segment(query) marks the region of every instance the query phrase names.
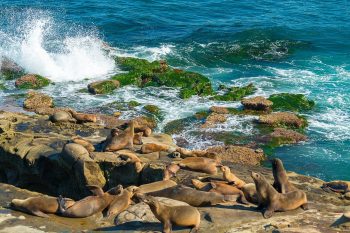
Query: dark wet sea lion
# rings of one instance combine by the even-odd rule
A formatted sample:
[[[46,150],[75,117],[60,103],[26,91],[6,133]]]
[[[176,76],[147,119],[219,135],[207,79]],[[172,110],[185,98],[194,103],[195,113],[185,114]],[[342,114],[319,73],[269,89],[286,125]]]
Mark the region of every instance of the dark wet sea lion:
[[[279,192],[282,193],[286,193],[297,190],[297,189],[294,185],[289,182],[288,177],[283,165],[282,161],[279,159],[276,158],[271,161],[274,179],[273,187]]]
[[[269,184],[265,177],[259,173],[252,172],[251,175],[253,179],[256,187],[259,203],[258,209],[266,208],[263,214],[265,218],[270,218],[275,211],[285,211],[292,210],[296,209],[300,207],[304,209],[304,210],[308,209],[307,197],[304,191],[298,190],[283,194],[276,191],[271,184]]]
[[[143,201],[144,203],[148,204],[151,210],[155,216],[163,225],[163,232],[168,233],[172,232],[172,225],[180,226],[185,227],[192,227],[191,232],[197,232],[199,228],[200,222],[200,214],[196,207],[188,206],[170,206],[163,204],[158,201],[153,197],[144,195],[138,195],[139,199]]]
[[[346,181],[332,181],[330,182],[325,182],[322,186],[321,188],[326,191],[331,191],[341,193],[345,193],[350,192],[350,182]]]

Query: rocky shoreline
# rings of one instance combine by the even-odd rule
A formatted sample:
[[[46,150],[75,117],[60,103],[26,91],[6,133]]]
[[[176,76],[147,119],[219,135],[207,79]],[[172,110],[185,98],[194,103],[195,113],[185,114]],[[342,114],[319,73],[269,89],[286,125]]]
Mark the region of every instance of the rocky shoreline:
[[[241,101],[243,108],[232,108],[213,106],[207,111],[199,112],[192,117],[181,119],[168,123],[163,133],[143,134],[141,145],[135,145],[135,151],[121,150],[114,152],[103,152],[103,142],[114,128],[121,129],[127,121],[118,118],[123,111],[116,111],[112,116],[98,112],[88,113],[78,113],[73,109],[55,106],[54,100],[49,96],[38,92],[28,91],[23,104],[26,113],[0,111],[0,175],[1,189],[0,202],[2,210],[0,214],[0,232],[17,232],[21,230],[31,232],[91,231],[121,231],[130,232],[161,231],[161,225],[145,203],[135,203],[113,219],[106,220],[100,213],[88,218],[75,219],[53,216],[48,220],[9,209],[9,203],[14,198],[25,198],[44,194],[56,197],[60,195],[78,200],[91,195],[87,185],[96,185],[107,190],[120,184],[126,187],[134,185],[138,186],[162,180],[164,171],[167,165],[198,153],[205,153],[204,157],[219,159],[223,165],[228,166],[238,177],[251,184],[250,170],[262,173],[271,184],[274,180],[270,169],[259,166],[261,162],[267,159],[266,150],[280,145],[296,143],[307,140],[304,130],[308,120],[299,113],[313,109],[315,103],[302,95],[284,93],[273,95],[268,98],[260,97],[247,98],[256,91],[253,85],[242,87],[231,87],[221,86],[215,92],[208,78],[199,74],[171,68],[165,61],[149,62],[145,60],[132,58],[115,58],[125,73],[114,76],[110,79],[89,84],[86,90],[93,94],[108,94],[123,85],[135,85],[142,88],[149,86],[164,86],[180,88],[180,97],[185,99],[195,95],[204,96],[223,101]],[[350,230],[350,223],[342,214],[349,210],[350,201],[347,195],[324,191],[320,188],[324,182],[319,179],[288,172],[289,180],[299,189],[307,193],[310,209],[306,211],[299,210],[277,213],[270,219],[265,219],[253,204],[245,205],[235,202],[230,202],[208,207],[199,207],[201,218],[200,232],[346,232]],[[197,152],[181,148],[187,144],[178,138],[173,139],[171,135],[185,126],[187,122],[195,122],[200,128],[209,128],[226,121],[232,115],[244,115],[255,116],[254,122],[259,133],[251,138],[241,138],[242,143],[211,147]],[[16,78],[16,87],[23,89],[39,89],[44,86],[51,85],[49,80],[44,77],[28,74],[8,60],[1,68],[2,75],[8,79]],[[142,109],[148,114],[132,119],[137,130],[144,132],[146,128],[150,133],[155,129],[161,113],[156,105],[147,105]],[[223,179],[221,171],[213,175],[181,169],[173,179],[178,184],[193,187],[191,179],[204,178]],[[76,151],[65,147],[77,137],[92,144],[93,150]],[[145,144],[160,144],[167,149],[145,153],[142,148]],[[138,102],[127,103],[127,107],[137,106]],[[186,230],[175,228],[176,232],[188,232]],[[174,151],[179,152],[181,156],[174,156]]]

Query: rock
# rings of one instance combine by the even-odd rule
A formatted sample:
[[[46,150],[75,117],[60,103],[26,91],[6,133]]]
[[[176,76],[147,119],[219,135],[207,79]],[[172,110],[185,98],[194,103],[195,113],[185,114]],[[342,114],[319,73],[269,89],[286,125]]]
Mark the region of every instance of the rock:
[[[66,112],[70,112],[72,110],[69,108],[59,108],[43,107],[39,107],[34,110],[34,111],[36,114],[43,115],[52,115],[58,112],[62,111]]]
[[[300,112],[310,110],[314,108],[315,104],[314,100],[309,100],[305,95],[301,94],[281,93],[280,94],[276,94],[272,95],[267,99],[273,102],[273,107],[272,105],[273,110],[284,111],[289,111]]]
[[[159,116],[161,112],[160,108],[158,106],[154,105],[145,105],[144,108],[145,110],[152,114],[156,116]]]
[[[112,92],[114,90],[120,87],[120,85],[119,81],[115,80],[102,80],[104,81],[100,81],[94,82],[88,85],[88,91],[93,94],[108,94]]]
[[[135,124],[135,128],[137,128],[148,127],[152,129],[156,128],[157,124],[155,120],[152,118],[147,117],[143,116],[139,116],[141,117],[137,117],[133,119]]]
[[[35,74],[27,74],[17,79],[15,83],[15,86],[20,89],[38,89],[49,85],[51,82],[50,80],[42,76]]]
[[[129,107],[136,107],[140,105],[142,105],[138,102],[133,100],[131,101],[129,101],[128,104]]]
[[[152,162],[152,163],[145,165],[141,173],[141,183],[144,184],[150,183],[162,180],[163,178],[163,173],[166,166],[164,163],[158,162]]]
[[[1,75],[5,77],[5,79],[10,80],[15,79],[21,77],[25,73],[23,68],[21,67],[13,61],[7,58],[1,56],[0,70]]]
[[[255,150],[247,147],[230,145],[228,146],[217,146],[208,148],[207,151],[209,153],[214,153],[218,155],[222,160],[229,161],[235,163],[250,165],[259,165],[265,158],[263,151]]]
[[[227,88],[225,93],[221,95],[219,94],[216,95],[211,98],[211,99],[221,101],[236,101],[240,100],[246,96],[253,94],[256,90],[256,88],[253,84],[249,84],[249,85],[241,87],[235,87]]]
[[[346,192],[344,195],[344,198],[348,200],[350,200],[350,192]],[[350,219],[350,214],[349,217]]]
[[[122,70],[129,71],[128,73],[120,74],[113,76],[112,79],[120,81],[122,86],[129,85],[135,85],[139,87],[157,86],[157,87],[161,86],[174,87],[180,88],[180,98],[188,98],[194,95],[206,96],[212,94],[213,92],[210,80],[206,77],[198,73],[174,69],[168,66],[165,61],[158,61],[150,62],[144,59],[128,57],[117,57],[116,62]]]
[[[267,115],[263,115],[259,117],[258,123],[267,125],[273,127],[282,127],[299,128],[303,128],[307,126],[307,120],[293,113],[287,112],[275,112],[277,113],[272,113]]]
[[[37,92],[31,91],[29,92],[28,92],[27,96],[24,102],[24,108],[34,110],[38,108],[49,108],[53,107],[54,103],[53,104],[53,99],[49,96],[45,94]]]
[[[229,114],[230,112],[228,108],[227,107],[217,106],[213,106],[208,109],[212,112],[220,114]]]
[[[259,96],[255,97],[246,99],[243,99],[241,102],[244,108],[244,109],[251,110],[264,111],[268,111],[270,110],[273,103],[269,100],[268,100],[261,96]]]
[[[307,140],[307,137],[304,135],[295,131],[283,128],[275,128],[274,131],[267,137],[270,137],[270,144],[272,144],[276,146],[279,145],[288,144],[292,144]]]
[[[222,114],[212,113],[206,118],[206,122],[200,127],[205,128],[207,128],[212,127],[219,123],[223,123],[227,121],[227,114]]]

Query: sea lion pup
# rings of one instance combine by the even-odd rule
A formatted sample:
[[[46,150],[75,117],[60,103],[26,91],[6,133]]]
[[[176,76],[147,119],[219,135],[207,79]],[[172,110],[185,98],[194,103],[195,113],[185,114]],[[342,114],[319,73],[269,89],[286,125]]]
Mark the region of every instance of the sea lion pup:
[[[143,132],[138,132],[140,133],[136,133],[134,134],[133,143],[135,145],[141,145],[143,144],[142,140]]]
[[[234,183],[237,187],[241,189],[246,183],[242,180],[240,179],[232,173],[231,174],[230,168],[226,166],[222,166],[221,169],[222,173],[223,171],[223,176],[224,180],[226,180],[228,182],[234,182]]]
[[[138,187],[134,186],[130,186],[129,188],[123,189],[122,190],[120,194],[116,196],[109,206],[106,216],[108,218],[112,216],[116,216],[120,213],[128,208],[132,202],[131,199],[134,195],[136,190],[138,190]]]
[[[17,210],[31,214],[36,216],[48,218],[50,216],[46,214],[53,214],[58,213],[59,206],[57,198],[48,196],[44,196],[30,197],[26,199],[23,200],[19,199],[13,199],[11,202],[10,207],[16,210]],[[74,204],[74,200],[67,198],[65,198],[65,207],[68,208]]]
[[[197,179],[192,179],[191,181],[195,188],[201,191],[214,192],[224,195],[239,195],[239,196],[238,200],[242,203],[244,204],[248,204],[248,202],[245,197],[244,193],[239,189],[237,187],[226,184],[225,183],[217,182],[204,183]]]
[[[117,129],[112,129],[111,132],[110,136],[106,138],[105,144],[104,151],[113,152],[113,151],[117,151],[123,149],[129,149],[133,151],[134,149],[133,145],[134,133],[134,121],[131,120],[128,125],[126,129],[122,131]]]
[[[72,113],[73,118],[74,118],[79,122],[93,122],[93,123],[97,122],[97,118],[95,114],[89,114],[83,113],[79,113],[73,110],[70,110],[71,115]]]
[[[79,144],[85,147],[88,151],[88,152],[92,152],[95,151],[95,148],[91,142],[78,136],[71,138],[71,140],[74,144],[75,143]]]
[[[178,164],[181,168],[187,168],[187,169],[199,172],[208,173],[206,174],[215,175],[219,169],[216,168],[222,166],[221,161],[207,158],[201,157],[187,157],[180,161]]]
[[[163,181],[158,181],[146,184],[140,185],[136,191],[138,193],[149,193],[158,191],[172,187],[176,186],[178,184],[174,181],[170,180],[161,180]]]
[[[331,191],[344,194],[348,192],[350,192],[350,182],[346,181],[330,181],[332,182],[327,182],[323,183],[323,184],[321,188],[325,191],[327,192]]]
[[[304,191],[298,190],[283,194],[276,191],[271,184],[269,184],[265,177],[259,173],[252,172],[251,175],[255,183],[258,197],[259,203],[258,209],[266,208],[263,214],[264,218],[270,218],[275,211],[285,211],[292,210],[296,209],[300,207],[307,211],[308,208],[307,197]]]
[[[201,191],[182,185],[178,185],[171,187],[153,192],[149,192],[148,195],[168,198],[176,200],[185,202],[193,206],[204,206],[215,205],[219,203],[223,203],[229,201],[236,201],[238,195],[223,195],[213,192],[207,192]]]
[[[138,194],[137,197],[142,201],[148,205],[155,216],[163,225],[163,233],[172,233],[172,225],[175,225],[183,227],[192,227],[191,232],[197,232],[199,228],[200,222],[200,214],[196,207],[188,206],[170,206],[163,204],[158,201],[153,197],[146,195]]]
[[[256,188],[255,184],[253,183],[247,183],[249,184],[245,184],[241,189],[244,194],[245,197],[248,202],[255,204],[259,204]]]
[[[94,195],[95,196],[89,196],[82,199],[76,202],[71,206],[69,208],[65,208],[65,201],[61,195],[58,199],[59,207],[59,212],[62,216],[74,218],[82,218],[91,216],[97,213],[103,211],[107,207],[108,207],[115,197],[117,195],[121,192],[122,186],[120,185],[105,192],[98,186],[91,185],[87,186]]]
[[[141,148],[141,153],[144,154],[148,154],[148,153],[164,151],[164,152],[173,153],[175,150],[175,148],[172,148],[168,145],[160,143],[145,143],[147,144],[143,144]]]
[[[130,162],[134,163],[136,172],[138,173],[141,172],[142,169],[144,165],[142,161],[140,159],[134,152],[126,150],[121,150],[115,153],[119,154],[122,158],[123,158]]]
[[[276,158],[271,161],[274,179],[273,187],[279,192],[282,193],[286,193],[297,190],[297,189],[294,185],[289,182],[288,177],[283,165],[282,161],[279,159]]]
[[[144,127],[135,127],[135,133],[137,133],[142,132],[145,137],[149,137],[152,133],[152,129],[146,126],[142,126]]]
[[[179,171],[180,167],[176,164],[172,164],[168,165],[164,170],[163,175],[163,180],[170,180],[172,177],[176,177],[176,173]]]

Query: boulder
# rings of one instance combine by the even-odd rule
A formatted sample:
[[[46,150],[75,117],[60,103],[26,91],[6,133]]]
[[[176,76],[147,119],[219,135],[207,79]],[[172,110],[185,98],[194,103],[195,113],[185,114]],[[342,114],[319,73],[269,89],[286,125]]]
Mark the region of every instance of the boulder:
[[[273,103],[265,98],[261,96],[258,96],[256,97],[244,99],[241,102],[244,108],[244,109],[249,110],[264,111],[268,111],[270,110]]]
[[[17,64],[13,61],[7,58],[3,57],[1,58],[0,59],[0,71],[1,75],[5,77],[5,79],[10,80],[18,78],[23,75],[25,74],[24,69]]]
[[[272,105],[273,110],[282,111],[287,111],[300,112],[310,110],[314,108],[315,104],[314,100],[309,100],[305,95],[301,94],[281,93],[277,94],[273,94],[267,99],[273,102],[273,107]]]
[[[50,80],[42,76],[35,74],[27,74],[17,79],[15,83],[15,86],[20,89],[38,89],[49,85],[51,82]]]
[[[145,105],[144,108],[146,111],[156,116],[159,116],[161,112],[160,108],[158,106],[154,105]]]
[[[156,128],[157,124],[156,122],[153,118],[142,116],[138,117],[137,117],[133,119],[133,120],[135,124],[135,128],[137,128],[148,127],[152,129]]]
[[[275,112],[277,113],[272,113],[267,115],[263,115],[259,116],[259,118],[258,123],[267,125],[273,127],[282,127],[299,128],[303,128],[307,126],[307,120],[304,118],[293,113],[287,112]]]
[[[29,92],[28,92],[27,96],[24,102],[24,108],[28,109],[33,110],[40,108],[49,108],[53,107],[54,103],[53,104],[53,99],[49,96],[45,94],[37,92],[31,91]]]
[[[283,128],[275,128],[273,132],[268,135],[268,136],[270,139],[270,143],[272,143],[274,145],[293,144],[303,141],[305,141],[307,140],[307,136],[292,130]]]
[[[119,81],[115,80],[104,80],[102,81],[97,81],[92,83],[88,85],[88,91],[93,94],[108,94],[120,87],[120,85]]]

